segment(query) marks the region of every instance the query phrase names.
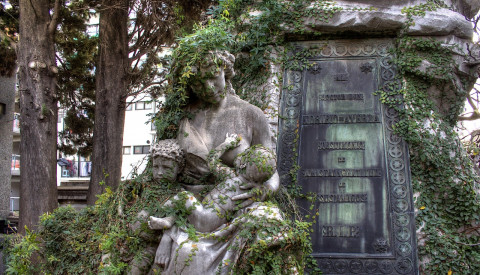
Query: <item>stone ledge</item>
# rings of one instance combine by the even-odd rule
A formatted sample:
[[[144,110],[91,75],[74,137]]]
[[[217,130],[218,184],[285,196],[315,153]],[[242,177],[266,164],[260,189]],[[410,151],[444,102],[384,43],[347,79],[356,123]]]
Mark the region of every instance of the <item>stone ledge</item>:
[[[327,22],[320,21],[313,18],[304,18],[304,25],[309,33],[319,32],[323,34],[340,34],[344,32],[351,32],[364,33],[362,32],[385,34],[397,34],[402,28],[406,21],[406,15],[401,12],[403,6],[391,6],[387,8],[378,7],[377,10],[370,11],[348,10],[355,8],[370,8],[372,5],[362,4],[348,4],[342,3],[336,5],[345,9],[338,12]],[[460,38],[471,39],[473,35],[472,25],[462,14],[443,8],[433,12],[427,12],[424,17],[418,16],[415,17],[415,25],[410,27],[408,34],[416,36],[440,36],[453,35]],[[292,33],[294,30],[285,29],[286,34]]]

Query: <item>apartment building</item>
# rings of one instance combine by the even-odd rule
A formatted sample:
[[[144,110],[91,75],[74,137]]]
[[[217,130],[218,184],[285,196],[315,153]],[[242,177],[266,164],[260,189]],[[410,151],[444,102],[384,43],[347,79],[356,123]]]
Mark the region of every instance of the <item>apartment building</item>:
[[[140,99],[131,97],[127,99],[127,104],[124,129],[123,144],[122,179],[131,179],[134,175],[143,171],[146,164],[147,158],[150,148],[155,136],[155,129],[151,119],[151,115],[156,112],[157,103],[148,96],[145,96]],[[66,156],[59,154],[59,158],[57,164],[57,182],[58,186],[67,185],[72,185],[75,183],[85,183],[89,181],[91,172],[92,165],[90,159],[76,155],[74,156]],[[64,117],[65,113],[60,110],[58,122],[58,131],[62,131],[65,126]]]
[[[155,129],[151,119],[157,108],[157,101],[146,95],[139,97],[131,97],[127,98],[127,105],[125,119],[123,142],[122,175],[122,180],[132,179],[137,174],[142,172],[145,168],[151,145],[155,137]],[[59,197],[58,197],[60,205],[69,204],[77,208],[84,207],[85,200],[91,173],[92,164],[90,158],[86,158],[78,155],[70,156],[62,155],[59,151],[59,157],[57,163],[57,181]],[[58,131],[62,131],[65,126],[64,118],[65,112],[59,110]]]
[[[3,231],[5,222],[10,213],[11,207],[11,197],[16,195],[13,188],[10,186],[14,185],[18,186],[17,180],[19,176],[19,162],[16,166],[16,156],[19,152],[18,133],[12,133],[12,126],[14,125],[15,99],[15,77],[11,77],[1,76],[0,79],[0,221],[2,221],[2,229]]]

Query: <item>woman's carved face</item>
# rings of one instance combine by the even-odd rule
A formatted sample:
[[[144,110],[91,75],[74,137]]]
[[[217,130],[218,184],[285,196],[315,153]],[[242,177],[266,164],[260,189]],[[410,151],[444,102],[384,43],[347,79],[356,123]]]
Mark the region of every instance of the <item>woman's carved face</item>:
[[[211,103],[216,104],[220,103],[225,96],[226,92],[226,88],[225,73],[224,69],[222,65],[215,64],[214,62],[209,62],[206,64],[201,64],[200,67],[197,78],[191,86],[193,90],[203,101]]]
[[[214,75],[210,78],[205,79],[205,88],[207,92],[207,97],[209,97],[209,101],[212,103],[219,103],[225,96],[225,80],[224,69],[221,67],[216,69]]]

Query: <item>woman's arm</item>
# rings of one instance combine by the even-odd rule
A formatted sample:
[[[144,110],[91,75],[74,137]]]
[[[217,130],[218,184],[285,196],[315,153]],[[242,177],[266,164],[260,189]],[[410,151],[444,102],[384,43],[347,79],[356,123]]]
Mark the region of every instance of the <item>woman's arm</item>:
[[[270,196],[277,192],[279,188],[280,182],[278,172],[275,172],[270,179],[261,186],[259,188],[258,185],[253,183],[248,183],[240,186],[240,189],[250,189],[249,191],[239,195],[232,197],[232,200],[245,200],[239,206],[239,208],[243,208],[248,206],[257,201],[264,201]]]
[[[239,187],[245,190],[250,189],[250,191],[244,193],[233,197],[232,200],[246,200],[240,204],[241,209],[251,204],[255,201],[265,201],[270,196],[278,191],[280,184],[280,179],[277,171],[275,172],[270,179],[260,186],[251,184],[246,184]],[[273,150],[271,135],[267,118],[263,112],[258,107],[254,107],[249,114],[251,115],[250,119],[254,122],[252,128],[252,137],[251,146],[258,144],[262,145],[269,149]]]
[[[253,121],[252,130],[252,137],[251,146],[258,144],[260,144],[271,150],[274,150],[273,146],[272,133],[271,134],[269,123],[266,116],[262,110],[256,106],[252,106],[252,110],[249,113],[251,117],[251,121]]]
[[[210,152],[208,158],[207,158],[210,171],[216,174],[232,174],[232,168],[229,167],[221,163],[220,159],[225,152],[229,150],[238,146],[241,139],[235,134],[231,134],[231,135],[227,133],[225,141],[218,146]]]

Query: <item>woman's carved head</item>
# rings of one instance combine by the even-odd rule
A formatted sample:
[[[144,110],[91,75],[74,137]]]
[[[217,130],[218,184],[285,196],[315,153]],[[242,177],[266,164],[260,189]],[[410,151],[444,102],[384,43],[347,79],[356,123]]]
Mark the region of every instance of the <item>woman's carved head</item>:
[[[210,103],[217,104],[225,97],[226,93],[230,93],[235,94],[230,80],[235,75],[233,67],[235,61],[235,57],[227,51],[220,51],[211,51],[206,55],[204,60],[192,68],[192,72],[195,74],[192,78],[191,85],[190,85],[194,93],[203,100]]]

